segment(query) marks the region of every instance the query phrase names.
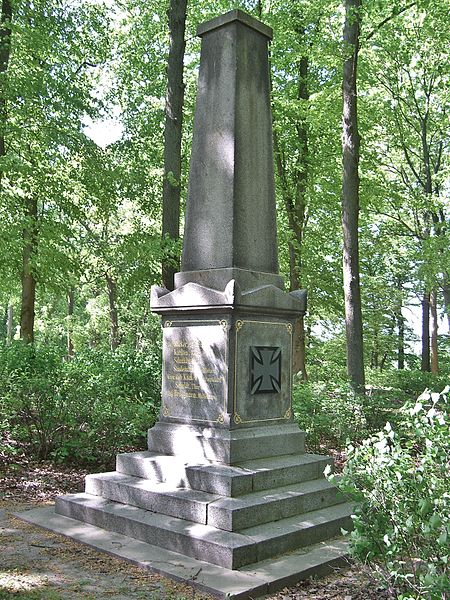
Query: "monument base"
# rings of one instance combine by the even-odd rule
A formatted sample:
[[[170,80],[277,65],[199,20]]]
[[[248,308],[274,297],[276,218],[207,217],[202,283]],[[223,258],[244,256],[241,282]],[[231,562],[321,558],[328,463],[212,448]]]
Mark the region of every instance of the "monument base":
[[[142,566],[185,581],[218,596],[242,598],[266,594],[315,574],[320,574],[343,562],[347,554],[346,544],[338,538],[342,528],[350,529],[352,507],[323,476],[324,467],[333,463],[329,457],[305,453],[303,449],[304,435],[295,424],[237,430],[214,430],[214,434],[198,427],[186,427],[184,449],[173,445],[174,432],[180,425],[160,421],[149,433],[150,447],[149,451],[118,454],[115,472],[87,475],[85,492],[57,497],[55,510],[39,509],[21,514],[21,518],[117,555]],[[213,461],[208,459],[208,444],[212,444]],[[224,462],[217,462],[218,451],[223,452]]]
[[[199,590],[220,598],[240,599],[257,597],[272,593],[312,576],[324,575],[348,564],[346,543],[338,539],[316,544],[306,549],[301,549],[278,558],[271,558],[254,565],[249,565],[238,570],[230,570],[205,562],[200,561],[127,536],[115,533],[56,514],[53,507],[43,507],[16,514],[17,518],[41,527],[79,542],[148,570],[185,583]]]

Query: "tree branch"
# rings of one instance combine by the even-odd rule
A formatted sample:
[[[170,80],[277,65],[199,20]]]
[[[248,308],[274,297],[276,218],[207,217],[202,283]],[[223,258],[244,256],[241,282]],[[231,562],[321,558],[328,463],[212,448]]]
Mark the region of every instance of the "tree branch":
[[[367,41],[371,39],[383,26],[404,12],[405,12],[417,4],[413,2],[405,6],[400,9],[395,10],[387,17],[377,24],[375,28],[366,36],[365,40]]]

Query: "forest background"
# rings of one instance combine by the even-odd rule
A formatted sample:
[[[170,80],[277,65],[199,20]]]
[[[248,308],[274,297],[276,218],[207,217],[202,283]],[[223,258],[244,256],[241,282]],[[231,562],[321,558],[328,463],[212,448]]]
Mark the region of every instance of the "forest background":
[[[274,28],[271,58],[280,267],[289,289],[308,289],[308,315],[296,328],[294,403],[299,424],[307,431],[310,447],[342,447],[349,436],[355,442],[383,425],[406,399],[416,396],[427,386],[440,391],[448,380],[450,311],[449,193],[450,121],[449,0],[397,2],[346,0],[197,1],[125,0],[104,3],[90,0],[2,0],[0,60],[0,310],[1,456],[12,457],[25,448],[39,459],[89,461],[108,460],[120,446],[144,444],[145,431],[157,419],[160,389],[160,322],[149,310],[150,285],[169,282],[181,251],[182,218],[186,193],[200,43],[195,34],[197,24],[233,8],[242,8]],[[349,316],[358,299],[350,291],[360,285],[362,317],[355,331]],[[346,273],[345,249],[360,259]],[[348,136],[353,164],[344,170]],[[96,144],[99,127],[111,143]],[[411,326],[415,318],[421,320],[419,331]]]
[[[307,449],[340,456],[349,439],[346,465],[340,485],[358,501],[351,540],[353,554],[373,566],[395,598],[445,600],[448,596],[450,543],[448,382],[450,373],[450,246],[449,242],[450,146],[450,0],[198,0],[1,0],[0,47],[0,312],[0,476],[28,471],[30,461],[51,461],[96,469],[111,463],[117,451],[145,447],[145,433],[156,421],[160,404],[161,348],[160,322],[148,308],[151,284],[171,286],[179,261],[200,48],[195,26],[227,10],[240,8],[263,20],[275,30],[270,50],[280,268],[289,289],[308,289],[308,314],[295,325],[293,405],[296,421],[306,431]]]

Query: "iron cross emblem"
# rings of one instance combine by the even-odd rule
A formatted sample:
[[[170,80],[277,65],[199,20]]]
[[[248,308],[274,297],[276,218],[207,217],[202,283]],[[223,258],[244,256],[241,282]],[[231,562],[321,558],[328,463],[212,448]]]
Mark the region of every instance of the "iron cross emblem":
[[[275,347],[252,346],[250,349],[250,394],[265,393],[277,393],[281,391],[281,348]]]

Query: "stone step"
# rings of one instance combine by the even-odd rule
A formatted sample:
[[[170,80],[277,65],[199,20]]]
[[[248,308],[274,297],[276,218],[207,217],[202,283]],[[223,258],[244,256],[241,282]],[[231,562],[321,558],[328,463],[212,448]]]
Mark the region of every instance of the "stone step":
[[[349,564],[348,543],[340,537],[326,542],[322,542],[310,547],[292,552],[251,565],[245,566],[238,571],[239,575],[250,575],[254,577],[255,582],[261,580],[265,581],[267,587],[264,595],[275,593],[298,582],[312,577],[323,576]],[[260,594],[251,592],[250,594],[242,594],[233,598],[254,598]],[[230,593],[227,597],[234,597]]]
[[[228,569],[162,548],[154,543],[147,543],[91,525],[55,513],[52,507],[46,506],[15,514],[17,517],[29,523],[43,527],[53,532],[63,535],[144,568],[185,582],[200,590],[225,599],[242,600],[274,593],[303,579],[328,573],[346,564],[348,551],[346,542],[340,538],[324,542],[254,564],[249,564],[237,570]]]
[[[236,466],[252,472],[252,491],[258,491],[285,486],[319,478],[323,476],[324,469],[328,464],[332,469],[333,465],[333,459],[327,456],[304,453],[252,460],[240,463]]]
[[[145,510],[84,493],[58,497],[56,501],[56,513],[149,543],[201,560],[232,569],[236,569],[251,563],[255,563],[288,551],[292,551],[311,544],[320,542],[340,533],[341,528],[351,529],[351,505],[345,504],[315,511],[295,517],[281,520],[276,523],[269,523],[237,532],[229,532],[217,529],[209,525],[197,524],[190,521]]]
[[[256,491],[294,484],[320,477],[328,464],[333,465],[330,457],[302,453],[269,458],[258,459],[241,463],[235,466],[220,465],[213,463],[189,463],[179,456],[163,455],[146,451],[120,454],[116,457],[116,470],[121,473],[150,480],[157,483],[162,482],[169,483],[176,487],[185,487],[223,496],[235,497]]]
[[[239,532],[255,541],[257,545],[257,558],[258,562],[277,555],[292,551],[341,535],[343,530],[350,531],[353,527],[351,516],[354,510],[353,503],[342,503],[333,506],[273,522],[244,529]]]
[[[189,521],[148,511],[84,493],[61,496],[56,499],[55,511],[58,514],[111,531],[185,555],[230,569],[236,569],[245,565],[256,562],[256,547],[252,539],[241,534],[222,531],[208,525],[197,524]]]
[[[234,498],[221,496],[184,488],[176,488],[166,483],[155,483],[149,480],[113,472],[90,475],[86,477],[86,493],[102,497],[113,501],[172,516],[230,531],[234,531],[290,517],[336,504],[344,500],[335,487],[323,478],[283,487],[255,492]]]
[[[183,457],[159,454],[147,451],[141,452],[119,454],[116,458],[116,470],[121,473],[144,478],[156,482],[163,482],[170,483],[176,487],[184,487],[223,496],[235,496],[252,492],[252,473],[240,468],[209,462],[197,462],[189,463]]]
[[[153,481],[116,472],[109,472],[89,475],[85,479],[85,491],[89,494],[136,507],[170,516],[174,516],[197,523],[206,524],[207,520],[208,505],[223,497],[205,492],[176,487],[172,484],[164,482],[158,483]]]
[[[255,492],[235,498],[222,498],[208,505],[207,523],[217,528],[229,531],[236,531],[306,513],[344,502],[344,498],[337,488],[326,480],[322,478],[293,485]]]

